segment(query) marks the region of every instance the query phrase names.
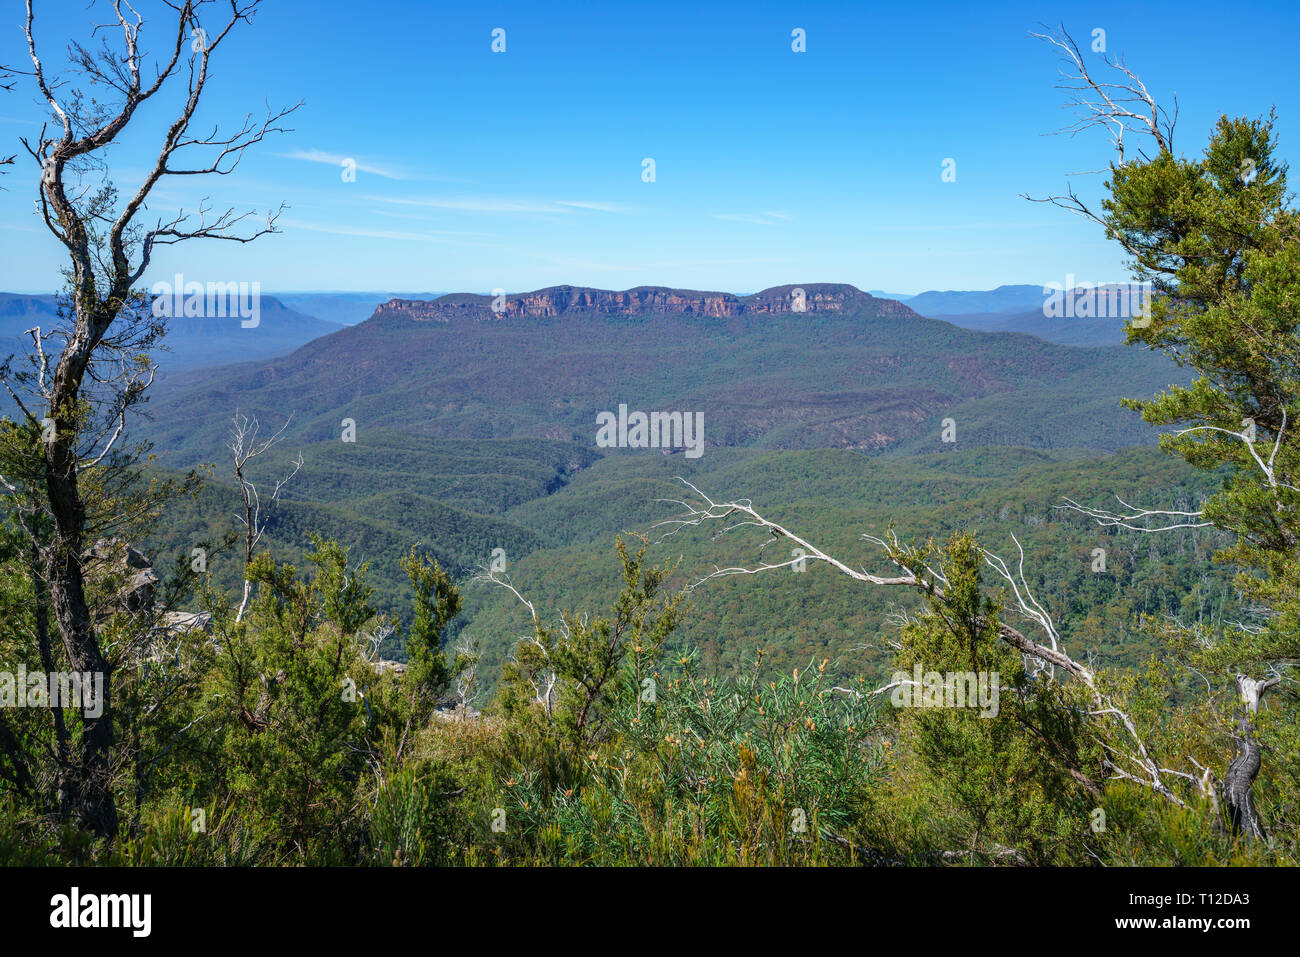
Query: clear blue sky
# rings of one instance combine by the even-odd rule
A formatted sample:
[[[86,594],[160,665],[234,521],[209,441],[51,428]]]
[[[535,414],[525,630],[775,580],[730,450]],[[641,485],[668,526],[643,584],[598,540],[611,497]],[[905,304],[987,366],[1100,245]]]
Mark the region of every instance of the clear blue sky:
[[[614,288],[653,284],[746,292],[787,282],[840,281],[897,292],[1123,278],[1123,259],[1098,231],[1064,212],[1018,198],[1062,190],[1070,172],[1098,169],[1110,157],[1105,135],[1045,136],[1065,123],[1053,51],[1026,33],[1061,21],[1084,46],[1097,26],[1162,101],[1179,95],[1179,147],[1196,153],[1219,113],[1256,115],[1278,106],[1283,156],[1294,156],[1300,109],[1292,45],[1300,31],[1300,3],[1286,2],[1038,3],[762,3],[434,3],[415,0],[266,0],[251,26],[238,30],[220,54],[198,125],[237,122],[248,111],[305,100],[288,134],[266,141],[227,179],[175,178],[156,193],[155,213],[211,195],[214,203],[260,208],[287,201],[283,233],[247,246],[199,241],[158,255],[147,283],[183,271],[187,280],[258,281],[264,290],[525,290],[560,282]],[[16,138],[36,133],[43,114],[28,80],[0,96],[0,154],[21,153],[0,184],[0,290],[47,291],[58,285],[60,250],[33,213],[36,177]],[[106,16],[106,0],[37,0],[38,39],[47,65],[61,64],[65,41]],[[148,109],[109,160],[125,184],[138,179],[174,101]],[[0,16],[0,63],[25,64],[19,4],[11,1]],[[1073,178],[1084,195],[1096,195],[1101,176]],[[807,53],[791,52],[791,30],[806,30]],[[342,157],[358,162],[356,183],[342,182]],[[493,54],[491,30],[506,29],[506,53]],[[941,181],[941,163],[955,158],[957,182]],[[641,181],[645,156],[656,160],[656,182]]]

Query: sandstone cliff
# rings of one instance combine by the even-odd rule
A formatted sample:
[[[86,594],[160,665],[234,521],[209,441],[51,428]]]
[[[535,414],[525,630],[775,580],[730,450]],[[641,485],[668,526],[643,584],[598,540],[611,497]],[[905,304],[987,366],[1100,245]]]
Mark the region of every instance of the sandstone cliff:
[[[894,300],[879,299],[848,284],[814,283],[773,287],[749,296],[658,287],[639,287],[622,292],[570,286],[557,286],[520,294],[507,294],[498,301],[491,296],[454,293],[434,300],[392,299],[378,308],[375,316],[396,316],[415,321],[446,321],[459,317],[492,320],[519,318],[548,318],[572,313],[618,316],[638,316],[672,313],[724,318],[743,314],[814,313],[839,312],[869,304],[876,315],[915,315],[910,308]],[[803,289],[802,310],[796,308],[795,289]]]

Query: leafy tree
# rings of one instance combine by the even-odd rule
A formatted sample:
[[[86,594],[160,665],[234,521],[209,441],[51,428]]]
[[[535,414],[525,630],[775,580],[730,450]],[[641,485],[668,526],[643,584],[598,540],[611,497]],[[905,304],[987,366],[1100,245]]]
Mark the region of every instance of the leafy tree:
[[[276,564],[266,553],[258,554],[248,572],[259,589],[244,621],[237,621],[229,608],[218,608],[213,639],[221,647],[206,689],[204,731],[213,751],[207,771],[195,790],[213,815],[231,806],[260,832],[273,835],[278,854],[293,852],[318,861],[356,852],[360,838],[354,803],[356,789],[366,770],[371,725],[364,688],[371,683],[361,628],[375,617],[367,602],[371,591],[365,580],[366,566],[352,567],[340,545],[315,538],[311,555],[312,575],[300,581],[293,566]]]
[[[634,554],[620,537],[615,543],[621,566],[621,589],[608,615],[590,617],[571,610],[563,613],[557,626],[548,627],[533,613],[534,636],[517,644],[513,661],[508,662],[502,678],[506,711],[517,710],[522,702],[533,700],[544,707],[547,719],[578,754],[606,735],[609,711],[620,697],[636,700],[663,652],[664,642],[678,625],[683,594],[662,595],[670,569],[646,565],[644,540]]]
[[[1134,277],[1150,284],[1154,294],[1150,307],[1128,321],[1128,341],[1160,350],[1196,374],[1190,385],[1173,385],[1155,398],[1128,400],[1152,425],[1179,427],[1161,436],[1161,448],[1200,469],[1225,471],[1222,489],[1197,510],[1134,510],[1124,513],[1084,509],[1104,524],[1149,529],[1209,525],[1231,533],[1236,540],[1216,557],[1241,569],[1236,585],[1255,611],[1247,622],[1188,628],[1184,642],[1188,667],[1231,680],[1238,705],[1229,716],[1235,752],[1223,775],[1222,793],[1233,829],[1254,841],[1266,835],[1252,792],[1265,753],[1254,726],[1265,694],[1289,681],[1285,669],[1300,657],[1300,512],[1300,441],[1297,437],[1300,395],[1296,358],[1300,353],[1300,218],[1286,189],[1287,165],[1276,156],[1275,116],[1219,119],[1200,157],[1188,158],[1174,152],[1174,123],[1123,62],[1106,62],[1124,74],[1119,83],[1109,85],[1094,77],[1074,42],[1064,32],[1048,38],[1072,65],[1083,116],[1078,126],[1107,125],[1115,136],[1118,156],[1111,162],[1099,213],[1074,195],[1053,200],[1099,224],[1128,253]],[[1125,133],[1150,146],[1150,152],[1125,147]],[[1294,767],[1294,751],[1283,750],[1284,762]]]
[[[942,596],[930,596],[931,608],[901,630],[892,694],[898,709],[902,788],[920,795],[937,823],[921,843],[937,841],[944,853],[992,863],[1004,857],[1038,865],[1081,863],[1089,829],[1089,813],[1102,796],[1096,740],[1090,740],[1085,703],[1075,687],[1042,680],[1027,670],[1022,656],[1000,639],[1001,600],[980,587],[984,553],[971,534],[955,534],[942,550],[932,543],[905,556],[905,565],[921,568],[934,558],[945,581]],[[952,689],[911,685],[918,670],[924,675],[942,676]],[[980,687],[986,689],[976,701],[971,698]]]
[[[413,546],[401,564],[408,575],[414,594],[413,604],[414,614],[407,641],[407,666],[404,678],[406,718],[398,749],[399,758],[411,728],[421,726],[430,719],[435,708],[445,700],[451,681],[469,662],[459,659],[449,664],[447,658],[446,641],[449,627],[461,608],[460,593],[452,578],[436,560],[420,555]]]
[[[203,32],[200,0],[169,4],[177,19],[154,72],[139,43],[144,18],[119,6],[113,9],[121,48],[88,49],[75,42],[69,44],[68,66],[79,82],[54,74],[39,57],[33,4],[29,3],[24,25],[34,86],[52,118],[34,142],[23,141],[38,170],[37,190],[43,222],[67,254],[69,321],[58,348],[47,355],[39,332],[33,341],[32,407],[18,399],[26,423],[40,430],[43,506],[49,518],[48,540],[41,544],[40,561],[52,611],[72,670],[103,676],[103,714],[85,720],[74,745],[63,782],[70,812],[103,839],[117,836],[118,820],[113,781],[115,767],[113,667],[89,601],[85,564],[88,488],[93,470],[110,454],[125,427],[125,415],[153,380],[153,369],[146,356],[161,330],[138,286],[157,247],[205,237],[246,242],[274,230],[274,213],[263,228],[240,235],[240,217],[230,210],[216,215],[202,202],[198,222],[183,213],[144,227],[142,214],[157,183],[172,175],[229,174],[246,148],[262,140],[288,111],[269,113],[262,124],[248,122],[234,134],[192,133],[190,126],[209,78],[209,61],[237,24],[247,21],[260,0],[236,0],[221,28]],[[123,197],[107,173],[103,158],[148,102],[186,74],[182,103],[140,185]],[[11,397],[18,398],[7,368],[2,375]],[[207,148],[208,158],[189,161]]]

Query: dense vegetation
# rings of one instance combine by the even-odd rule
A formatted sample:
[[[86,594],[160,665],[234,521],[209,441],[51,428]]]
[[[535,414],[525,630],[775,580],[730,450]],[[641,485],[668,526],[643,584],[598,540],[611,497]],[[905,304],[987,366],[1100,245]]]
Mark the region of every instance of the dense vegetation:
[[[829,551],[870,564],[879,558],[861,536],[893,527],[907,537],[971,530],[997,552],[1013,548],[1012,534],[1024,545],[1034,591],[1052,608],[1064,635],[1111,665],[1136,666],[1158,648],[1129,626],[1138,619],[1221,617],[1236,607],[1230,571],[1212,562],[1210,553],[1228,540],[1212,530],[1190,529],[1155,537],[1105,528],[1061,507],[1064,496],[1101,503],[1115,494],[1135,502],[1159,488],[1162,500],[1193,508],[1210,496],[1221,481],[1141,447],[1101,458],[1085,454],[1060,461],[1034,450],[986,448],[920,456],[872,457],[846,450],[790,451],[720,450],[695,461],[653,452],[606,455],[569,443],[522,440],[432,443],[389,431],[372,439],[383,452],[327,461],[335,446],[311,446],[288,499],[270,514],[265,548],[275,557],[301,565],[314,532],[346,544],[356,560],[370,562],[375,608],[394,620],[409,622],[410,610],[399,559],[413,542],[456,576],[463,586],[465,612],[451,630],[474,639],[482,656],[481,681],[490,691],[525,619],[515,598],[472,581],[498,550],[514,583],[546,609],[569,607],[587,599],[612,601],[618,583],[609,575],[608,557],[619,534],[644,533],[652,539],[651,558],[677,565],[669,583],[678,588],[719,564],[743,563],[757,557],[761,542],[677,538],[659,543],[654,525],[672,516],[685,479],[712,493],[751,497]],[[909,596],[847,592],[827,569],[813,562],[803,574],[783,573],[761,583],[736,580],[695,591],[674,642],[700,648],[708,667],[730,673],[759,646],[784,671],[815,656],[836,660],[835,674],[877,674],[886,662],[892,606],[916,604]],[[198,544],[218,542],[237,510],[237,492],[217,474],[194,499],[175,503],[146,541],[148,554],[182,559]],[[227,589],[239,582],[240,556],[232,549],[210,551],[207,570]],[[402,642],[392,636],[381,649],[387,657],[403,660]],[[283,451],[264,464],[266,475],[288,467]],[[1095,547],[1107,551],[1105,572],[1093,571]]]
[[[952,615],[923,611],[903,632],[894,666],[963,664],[972,639],[980,650],[979,669],[1001,672],[1004,710],[1015,709],[1016,721],[988,721],[971,712],[901,710],[837,684],[824,657],[779,670],[760,649],[728,676],[705,666],[697,652],[667,650],[684,609],[665,569],[650,568],[641,550],[618,549],[618,594],[612,603],[532,622],[485,716],[435,707],[473,694],[462,682],[474,662],[446,646],[447,627],[458,603],[456,587],[439,567],[415,556],[404,563],[415,587],[406,674],[378,673],[367,656],[375,620],[364,569],[351,564],[343,548],[316,539],[305,576],[262,555],[252,570],[260,595],[244,621],[235,623],[229,602],[209,594],[215,629],[174,636],[162,649],[121,661],[123,830],[119,841],[101,846],[72,828],[50,830],[30,804],[36,785],[10,756],[0,855],[6,862],[201,863],[984,863],[1197,862],[1237,860],[1247,850],[1213,828],[1205,810],[1174,813],[1139,788],[1113,783],[1100,796],[1068,781],[1025,728],[1043,728],[1094,776],[1101,744],[1064,689],[1059,700],[1033,689],[1021,661],[988,633],[949,632]],[[1216,744],[1198,708],[1172,710],[1182,695],[1175,676],[1153,663],[1142,681],[1123,678],[1147,734],[1212,751]],[[46,733],[47,711],[18,711],[6,731],[22,756]],[[4,582],[4,621],[30,626],[30,603],[21,574]],[[948,576],[980,574],[972,540],[958,537],[943,555]],[[1111,823],[1103,832],[1090,829],[1098,807]],[[973,584],[965,602],[988,602]],[[117,615],[105,633],[130,626]]]

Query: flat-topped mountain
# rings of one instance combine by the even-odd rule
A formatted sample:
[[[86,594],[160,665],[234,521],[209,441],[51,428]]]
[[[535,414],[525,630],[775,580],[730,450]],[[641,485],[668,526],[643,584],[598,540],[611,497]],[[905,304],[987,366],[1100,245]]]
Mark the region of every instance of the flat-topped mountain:
[[[431,300],[392,299],[376,309],[376,316],[398,316],[417,321],[446,321],[459,316],[483,319],[547,318],[574,313],[600,315],[633,316],[653,314],[674,314],[725,317],[749,315],[841,312],[849,308],[867,308],[880,315],[917,315],[913,310],[894,300],[879,299],[849,284],[813,283],[801,286],[791,285],[776,286],[745,297],[728,293],[645,286],[619,291],[561,285],[524,293],[496,295],[450,294]]]
[[[336,454],[365,453],[365,434],[379,427],[441,439],[551,439],[597,448],[597,416],[620,409],[698,414],[704,419],[705,447],[848,448],[869,452],[944,451],[942,420],[955,420],[959,444],[1112,449],[1153,440],[1137,413],[1119,407],[1124,396],[1152,394],[1185,377],[1167,359],[1139,349],[1070,349],[1023,335],[977,333],[918,315],[906,306],[839,283],[781,285],[750,296],[649,287],[618,291],[562,286],[495,298],[468,294],[388,302],[366,321],[317,339],[285,357],[175,375],[155,390],[147,432],[177,460],[211,462],[237,409],[275,423],[294,413],[287,440],[328,443]],[[339,443],[345,418],[357,426],[356,444]]]

